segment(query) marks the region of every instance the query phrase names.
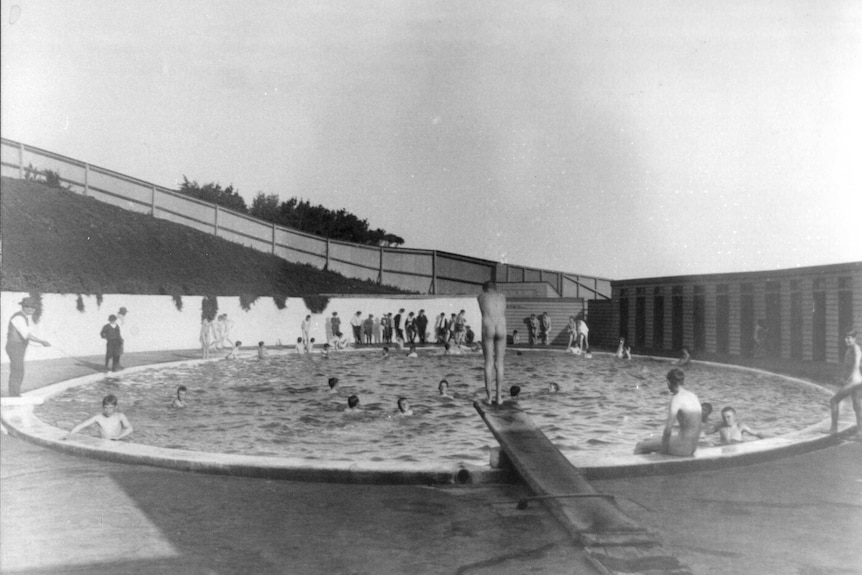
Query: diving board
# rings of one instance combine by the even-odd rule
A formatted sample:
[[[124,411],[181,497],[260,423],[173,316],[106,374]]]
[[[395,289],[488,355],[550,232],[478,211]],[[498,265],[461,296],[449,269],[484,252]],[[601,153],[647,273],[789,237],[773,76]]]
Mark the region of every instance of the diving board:
[[[535,495],[534,499],[541,501],[551,513],[583,545],[588,558],[602,574],[654,574],[691,575],[690,570],[661,548],[660,543],[651,533],[638,525],[618,508],[610,495],[598,493],[584,478],[579,471],[533,423],[526,413],[511,401],[498,406],[477,402],[473,405],[487,425],[518,474]]]

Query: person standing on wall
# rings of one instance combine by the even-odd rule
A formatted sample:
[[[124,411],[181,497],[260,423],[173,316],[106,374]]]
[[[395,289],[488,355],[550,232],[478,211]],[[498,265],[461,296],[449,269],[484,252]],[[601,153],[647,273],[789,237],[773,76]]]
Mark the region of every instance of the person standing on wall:
[[[401,308],[398,313],[394,317],[394,327],[395,331],[396,339],[404,340],[404,333],[401,326],[402,315],[405,311],[405,309]]]
[[[113,361],[111,370],[115,372],[122,369],[119,362],[123,347],[123,339],[121,335],[120,327],[117,322],[118,316],[111,314],[108,319],[108,323],[103,326],[100,335],[106,342],[105,371],[109,370],[109,362]]]
[[[50,343],[37,337],[32,333],[31,324],[32,317],[36,310],[38,304],[35,298],[26,297],[19,304],[22,309],[14,314],[9,320],[7,337],[6,352],[10,359],[9,395],[13,397],[20,397],[21,389],[25,375],[24,362],[27,347],[31,341],[46,347],[50,347]]]
[[[415,325],[418,337],[421,344],[425,344],[426,342],[427,327],[428,323],[428,318],[425,314],[424,309],[421,308],[415,321]]]

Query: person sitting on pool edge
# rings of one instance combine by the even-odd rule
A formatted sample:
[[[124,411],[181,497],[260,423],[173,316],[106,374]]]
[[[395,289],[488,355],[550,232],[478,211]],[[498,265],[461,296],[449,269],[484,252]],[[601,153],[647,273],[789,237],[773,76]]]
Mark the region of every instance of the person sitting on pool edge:
[[[666,374],[669,389],[672,395],[669,405],[668,416],[661,438],[652,437],[638,443],[634,449],[634,454],[645,454],[655,452],[668,455],[681,456],[685,457],[693,455],[697,447],[701,429],[702,408],[696,395],[684,387],[685,373],[681,370],[675,367]],[[676,435],[672,435],[672,429],[675,422],[679,422],[679,431]]]
[[[129,435],[133,432],[133,427],[123,412],[117,412],[118,401],[115,395],[109,394],[102,399],[102,413],[93,416],[74,427],[62,439],[67,439],[72,435],[94,424],[99,427],[100,435],[102,439],[119,440]]]
[[[748,425],[740,423],[736,420],[736,413],[734,407],[728,406],[721,410],[722,421],[717,428],[720,434],[722,444],[726,444],[739,443],[743,441],[743,434],[748,434],[760,439],[765,438],[764,434],[752,430]]]
[[[405,415],[405,416],[414,414],[412,409],[410,409],[409,402],[406,397],[399,397],[397,401],[398,410],[400,415]]]
[[[187,407],[185,402],[185,398],[187,391],[187,387],[183,385],[179,385],[176,391],[176,396],[171,403],[171,407],[178,408],[183,408]]]
[[[229,353],[225,358],[227,360],[233,360],[238,358],[238,353],[240,349],[242,342],[240,341],[236,341],[234,346]]]

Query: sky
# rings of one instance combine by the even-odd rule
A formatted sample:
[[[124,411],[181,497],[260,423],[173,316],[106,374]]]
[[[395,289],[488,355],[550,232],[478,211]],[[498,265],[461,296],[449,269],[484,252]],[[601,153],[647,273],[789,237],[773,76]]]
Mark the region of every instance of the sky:
[[[6,137],[176,190],[183,179],[233,185],[249,203],[260,192],[345,210],[405,239],[404,247],[440,250],[503,262],[615,279],[778,269],[862,260],[862,3],[856,0],[570,1],[258,1],[2,0],[0,131]]]

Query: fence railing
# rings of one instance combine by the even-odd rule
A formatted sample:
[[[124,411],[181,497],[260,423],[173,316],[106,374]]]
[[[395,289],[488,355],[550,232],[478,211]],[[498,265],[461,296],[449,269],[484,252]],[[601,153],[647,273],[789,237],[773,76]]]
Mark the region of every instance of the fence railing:
[[[307,264],[353,278],[368,280],[424,294],[451,295],[477,292],[484,281],[492,280],[503,283],[546,282],[561,297],[580,297],[588,299],[609,299],[611,294],[610,279],[600,278],[501,263],[442,251],[370,246],[329,239],[271,223],[129,176],[5,138],[0,138],[0,172],[4,176],[26,179],[31,168],[42,173],[49,170],[59,175],[61,182],[74,192],[129,210],[188,226],[224,239],[276,255],[288,261]]]

